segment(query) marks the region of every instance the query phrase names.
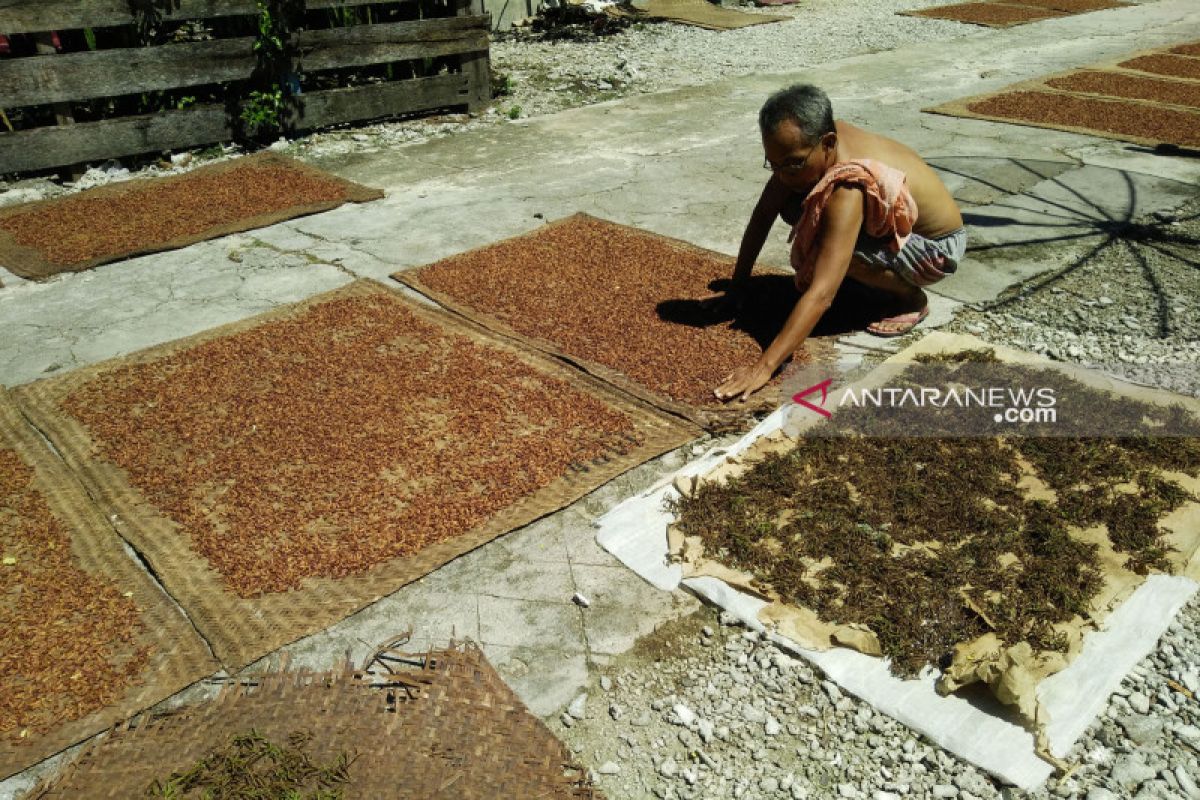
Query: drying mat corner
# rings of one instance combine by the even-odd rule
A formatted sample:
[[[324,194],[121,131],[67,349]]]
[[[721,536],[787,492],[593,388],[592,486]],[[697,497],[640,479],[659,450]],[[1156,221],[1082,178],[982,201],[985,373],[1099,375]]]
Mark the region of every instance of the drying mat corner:
[[[1119,0],[985,0],[981,2],[969,2],[896,12],[905,16],[944,19],[995,28],[1004,28],[1095,11],[1126,7],[1133,5]]]
[[[0,450],[12,451],[33,473],[33,485],[53,516],[61,522],[69,537],[73,563],[87,573],[107,579],[134,605],[143,624],[135,645],[148,648],[145,664],[126,684],[116,700],[72,720],[64,707],[59,725],[43,733],[0,737],[0,780],[7,777],[82,740],[146,708],[219,669],[204,642],[153,579],[126,554],[121,541],[81,487],[30,426],[4,388],[0,386]],[[69,682],[80,663],[70,660],[50,665],[16,665],[18,669],[53,670],[59,682]],[[22,624],[19,630],[23,638],[35,640],[48,633]],[[2,570],[18,570],[21,564],[0,566]],[[58,580],[70,580],[70,576],[59,572]],[[20,592],[9,597],[20,603]],[[65,652],[60,657],[84,655]]]
[[[458,315],[492,332],[575,365],[626,393],[669,413],[684,418],[712,432],[723,432],[744,428],[750,419],[772,412],[784,399],[780,386],[786,382],[781,375],[757,392],[746,402],[707,407],[681,401],[649,388],[613,367],[567,352],[560,343],[522,333],[490,313],[478,310],[444,291],[434,288],[421,279],[421,273],[428,265],[392,273],[392,278]],[[443,260],[449,260],[488,250],[498,245],[536,239],[551,230],[584,222],[598,223],[668,246],[683,253],[707,257],[728,258],[723,255],[688,242],[642,229],[613,222],[581,212],[554,220],[531,231],[455,254]],[[805,345],[807,353],[817,359],[834,357],[831,344],[811,338]],[[791,277],[791,273],[756,266],[755,274]]]
[[[279,154],[268,151],[201,167],[186,173],[158,178],[142,178],[109,184],[72,195],[14,206],[0,210],[0,265],[23,278],[41,280],[63,272],[82,271],[107,263],[146,254],[181,248],[202,241],[266,226],[294,218],[330,210],[348,202],[363,203],[383,198],[383,191],[364,186]],[[250,216],[215,221],[200,231],[173,233],[168,226],[157,242],[142,239],[117,246],[106,252],[100,252],[87,259],[65,263],[51,258],[40,248],[20,244],[4,226],[5,222],[27,214],[38,214],[76,204],[113,200],[143,191],[150,192],[179,188],[241,169],[273,170],[312,182],[318,182],[337,194],[337,199],[324,199],[265,209]],[[63,233],[77,233],[97,224],[93,209],[86,209],[86,217]],[[169,217],[172,209],[155,209],[152,215],[157,218]]]
[[[381,648],[360,671],[346,663],[341,669],[323,673],[281,671],[228,684],[215,701],[155,718],[124,725],[93,745],[29,793],[30,800],[83,797],[106,798],[140,797],[153,782],[188,770],[206,756],[229,745],[232,737],[253,731],[272,743],[283,744],[294,733],[311,734],[305,749],[315,763],[329,763],[344,755],[352,758],[339,797],[411,800],[450,796],[467,800],[540,797],[562,800],[603,800],[583,769],[540,719],[532,715],[471,642],[416,655],[401,652],[402,641]]]
[[[1062,18],[1070,14],[1056,10],[1016,4],[985,2],[963,3],[897,12],[897,15],[930,19],[942,19],[993,28],[1007,28],[1045,20]]]
[[[1122,97],[1087,95],[1055,89],[1047,86],[1044,82],[1072,75],[1090,68],[1084,68],[1043,76],[1007,86],[997,91],[961,98],[922,109],[923,112],[955,117],[1036,127],[1117,140],[1150,147],[1171,145],[1194,148],[1200,147],[1200,111],[1191,111],[1184,107],[1170,104]],[[1063,112],[1064,104],[1073,102],[1091,108],[1127,109],[1132,107],[1140,111],[1135,127],[1142,130],[1106,130],[1063,121],[1029,119],[1018,114],[1010,116],[973,110],[971,106],[1000,98],[1020,96],[1029,94],[1052,98],[1057,102],[1056,111]],[[1182,135],[1145,135],[1145,127],[1152,118],[1160,120],[1166,125],[1175,125],[1183,131]],[[1114,74],[1145,74],[1139,73],[1114,71]]]
[[[1119,70],[1142,76],[1194,83],[1200,81],[1200,42],[1189,42],[1183,44],[1134,52],[1102,63],[1094,68]],[[1168,64],[1182,70],[1173,72],[1165,68]],[[1199,48],[1194,52],[1178,52],[1192,48]]]
[[[716,5],[705,0],[646,0],[638,6],[635,19],[656,19],[718,31],[732,30],[757,25],[786,21],[791,17],[772,14],[752,14]]]
[[[477,326],[438,310],[426,308],[375,281],[363,280],[274,311],[135,354],[23,386],[15,393],[28,416],[36,422],[105,510],[116,518],[119,532],[145,556],[170,593],[180,602],[226,668],[240,668],[285,644],[326,627],[492,539],[560,509],[631,468],[697,437],[699,429],[626,397],[596,379],[511,342],[499,341]],[[603,459],[566,472],[498,512],[470,531],[427,546],[412,556],[377,562],[363,573],[341,578],[305,578],[299,588],[244,599],[231,589],[223,576],[192,548],[188,533],[149,502],[119,467],[96,456],[96,446],[85,427],[62,410],[59,403],[76,388],[109,371],[133,363],[153,362],[201,344],[252,329],[267,322],[298,318],[320,304],[346,298],[383,298],[415,317],[486,348],[510,354],[542,375],[551,376],[627,417],[643,440],[623,453],[613,451]]]

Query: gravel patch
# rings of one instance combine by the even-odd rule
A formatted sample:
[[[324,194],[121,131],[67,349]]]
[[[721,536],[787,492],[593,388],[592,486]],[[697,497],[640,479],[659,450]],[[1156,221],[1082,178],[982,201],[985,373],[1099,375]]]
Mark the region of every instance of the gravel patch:
[[[1031,794],[1005,786],[846,693],[803,661],[789,656],[726,616],[708,609],[658,630],[611,664],[549,725],[587,767],[607,797],[627,799],[698,800],[702,798],[741,798],[745,800],[947,798],[986,800],[993,798],[1200,798],[1200,706],[1188,687],[1200,685],[1200,601],[1194,600],[1170,627],[1155,653],[1141,662],[1119,688],[1106,711],[1089,729],[1068,756],[1076,769]]]
[[[1134,382],[1200,397],[1200,199],[1172,213],[1153,215],[1136,221],[1142,238],[1115,238],[1101,252],[1058,277],[1023,289],[984,311],[964,309],[945,330],[970,333],[990,341],[1102,370]]]
[[[837,0],[803,0],[795,5],[762,9],[740,7],[741,11],[788,17],[785,22],[753,26],[731,31],[712,31],[682,25],[642,23],[618,34],[584,41],[535,41],[532,35],[518,32],[503,35],[492,47],[493,71],[510,76],[513,94],[497,101],[502,111],[517,107],[521,116],[536,116],[579,105],[628,95],[710,83],[740,75],[792,72],[854,55],[891,50],[914,43],[935,41],[976,32],[978,28],[954,22],[897,16],[895,12],[938,5],[937,0],[873,0],[869,3],[848,3]]]

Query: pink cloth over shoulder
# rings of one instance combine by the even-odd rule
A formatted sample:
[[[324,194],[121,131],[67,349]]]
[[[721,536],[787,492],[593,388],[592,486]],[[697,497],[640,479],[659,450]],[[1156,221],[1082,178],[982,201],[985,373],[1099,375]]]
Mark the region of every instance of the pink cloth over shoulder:
[[[865,195],[863,233],[873,238],[890,238],[892,252],[899,252],[910,236],[917,217],[917,206],[908,188],[905,173],[872,158],[835,163],[809,193],[803,204],[801,217],[794,227],[790,238],[792,242],[791,263],[796,272],[796,283],[802,290],[811,283],[818,253],[822,214],[835,189],[841,186],[853,186],[861,189]]]

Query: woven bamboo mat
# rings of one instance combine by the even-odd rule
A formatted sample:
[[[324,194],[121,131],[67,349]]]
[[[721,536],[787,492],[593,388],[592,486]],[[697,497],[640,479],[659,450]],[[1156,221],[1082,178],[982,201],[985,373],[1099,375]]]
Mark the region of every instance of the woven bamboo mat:
[[[125,551],[122,542],[73,477],[28,424],[4,389],[0,389],[0,546],[5,560],[0,572],[0,779],[5,778],[155,703],[216,670],[218,665],[179,609]]]
[[[595,379],[508,342],[496,341],[476,327],[443,312],[427,309],[372,281],[362,281],[299,304],[127,357],[24,386],[15,394],[127,540],[142,553],[227,667],[238,668],[304,635],[321,629],[475,547],[564,506],[634,466],[694,438],[699,430],[628,399]],[[610,423],[623,431],[609,435],[602,426]]]
[[[694,299],[710,291],[705,286],[712,280],[728,278],[733,268],[730,257],[682,241],[579,213],[547,224],[532,232],[462,253],[431,265],[395,273],[392,277],[458,314],[497,333],[570,362],[638,398],[712,430],[736,429],[756,414],[772,411],[782,401],[780,376],[745,402],[721,403],[710,395],[724,374],[757,357],[782,325],[797,299],[790,272],[758,268],[752,281],[762,281],[766,289],[751,298],[752,309],[742,315],[762,328],[753,334],[728,324],[684,319],[697,311],[680,310],[678,323],[657,326],[657,335],[636,337],[633,333],[655,323],[661,305],[695,306]],[[701,368],[710,372],[702,386],[708,402],[675,398],[630,373],[633,365],[653,364],[649,376],[690,360],[698,361],[680,369],[682,377],[694,383]],[[678,273],[679,280],[667,296],[649,298],[634,285],[625,294],[607,269],[623,260],[621,280],[637,284],[661,265]],[[470,297],[470,290],[485,279],[503,285],[534,269],[546,283],[529,292],[488,292],[482,297]],[[547,292],[566,293],[583,299],[578,305],[600,312],[613,329],[597,333],[578,307],[565,307],[540,292],[544,286]],[[810,337],[797,363],[834,358],[832,345]],[[593,343],[610,334],[615,357],[590,356]],[[574,240],[577,252],[567,252],[557,239],[562,233]],[[716,349],[733,345],[742,348],[734,361]],[[613,240],[631,243],[641,255],[629,255]],[[585,257],[595,263],[596,270],[578,269]],[[541,321],[551,321],[558,329],[547,335]],[[561,284],[560,270],[569,274],[571,283]]]
[[[1140,59],[1167,54],[1200,65],[1200,58],[1183,54],[1191,44],[1129,54],[1115,61],[1098,64],[1017,83],[994,92],[959,99],[923,110],[930,113],[1010,123],[1103,137],[1153,147],[1165,144],[1200,149],[1200,111],[1191,97],[1200,86],[1200,80],[1169,76],[1130,68]],[[1067,81],[1083,75],[1113,75],[1116,82],[1112,95],[1102,94],[1100,89],[1082,91],[1059,88]],[[1137,96],[1136,83],[1141,83],[1146,89],[1167,100]],[[1033,113],[1034,106],[1045,108],[1044,113]]]
[[[105,185],[73,195],[0,209],[0,265],[22,277],[39,280],[64,272],[85,270],[99,265],[139,255],[180,248],[201,241],[266,226],[289,219],[329,210],[348,202],[366,202],[384,197],[382,192],[346,180],[278,154],[267,152],[199,168],[187,173],[161,178],[139,179]]]
[[[579,800],[602,797],[551,731],[520,702],[474,645],[454,645],[413,657],[389,646],[380,651],[359,671],[349,666],[328,673],[278,672],[228,685],[214,702],[117,729],[30,793],[29,798],[140,798],[153,783],[187,771],[204,758],[228,745],[232,737],[253,731],[277,744],[296,733],[310,736],[306,751],[317,763],[327,763],[343,755],[352,758],[342,790],[345,800],[387,798],[398,800],[528,798]]]

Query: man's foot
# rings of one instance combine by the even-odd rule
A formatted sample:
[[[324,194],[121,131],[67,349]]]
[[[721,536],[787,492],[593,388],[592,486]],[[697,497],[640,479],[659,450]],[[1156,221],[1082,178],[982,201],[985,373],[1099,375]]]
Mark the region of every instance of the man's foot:
[[[927,304],[919,310],[885,318],[868,326],[866,330],[870,333],[880,337],[889,338],[901,336],[909,332],[927,316],[929,312]]]

